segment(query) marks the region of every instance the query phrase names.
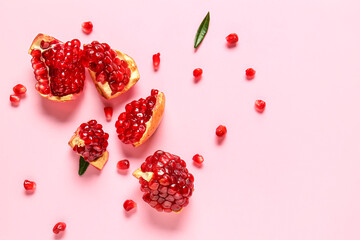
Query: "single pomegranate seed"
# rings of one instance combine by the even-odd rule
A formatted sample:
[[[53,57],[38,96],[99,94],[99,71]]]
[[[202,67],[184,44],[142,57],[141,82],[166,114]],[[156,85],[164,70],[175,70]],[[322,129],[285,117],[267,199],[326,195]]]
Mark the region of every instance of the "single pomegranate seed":
[[[266,104],[266,102],[262,100],[256,100],[255,102],[255,106],[256,112],[257,110],[260,114],[261,113],[265,110]]]
[[[56,234],[60,233],[60,231],[64,231],[66,228],[66,224],[63,222],[58,222],[58,224],[57,222],[53,228],[53,232]]]
[[[106,107],[105,106],[104,111],[106,118],[107,121],[111,121],[113,113],[113,108],[111,107]]]
[[[203,72],[203,70],[201,68],[197,68],[193,70],[193,76],[196,78],[202,77],[201,76]]]
[[[123,205],[124,209],[127,211],[129,211],[137,207],[136,201],[135,203],[133,200],[126,200]]]
[[[247,79],[253,79],[255,76],[256,71],[252,68],[249,68],[245,70]]]
[[[224,136],[227,132],[227,128],[223,125],[219,125],[216,129],[216,135],[220,137]]]
[[[238,35],[236,33],[232,33],[230,34],[226,37],[226,41],[230,44],[234,44],[238,42]]]
[[[26,180],[24,182],[24,187],[26,191],[34,191],[36,188],[36,183],[34,181]]]
[[[93,25],[91,21],[86,22],[82,23],[82,31],[87,34],[90,34],[91,33],[93,29]]]
[[[20,97],[16,95],[10,95],[10,102],[13,104],[18,104],[20,101]]]
[[[157,53],[153,55],[153,64],[154,70],[158,70],[160,62],[160,53]]]
[[[203,156],[198,154],[194,155],[192,159],[193,159],[194,162],[198,164],[202,164],[204,160]]]
[[[27,90],[25,86],[21,84],[17,84],[17,85],[13,87],[13,89],[14,93],[18,95],[23,94],[25,94]]]
[[[130,165],[130,164],[128,160],[120,160],[122,161],[118,161],[117,166],[118,169],[122,170],[129,169]]]

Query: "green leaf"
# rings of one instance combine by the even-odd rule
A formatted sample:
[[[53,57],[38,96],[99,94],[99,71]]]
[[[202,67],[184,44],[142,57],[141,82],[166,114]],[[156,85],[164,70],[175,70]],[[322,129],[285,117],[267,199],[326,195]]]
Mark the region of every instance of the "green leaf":
[[[81,156],[79,160],[79,170],[78,172],[79,176],[83,175],[86,171],[89,165],[89,162],[88,161],[84,161],[86,160]]]
[[[208,12],[207,14],[200,25],[197,31],[195,39],[194,48],[196,48],[200,45],[204,38],[208,30],[210,19],[210,13]]]

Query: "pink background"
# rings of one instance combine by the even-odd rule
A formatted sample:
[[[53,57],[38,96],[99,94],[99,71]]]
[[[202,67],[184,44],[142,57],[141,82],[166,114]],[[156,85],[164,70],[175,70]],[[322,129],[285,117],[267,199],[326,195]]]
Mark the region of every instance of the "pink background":
[[[101,239],[240,239],[271,240],[360,239],[360,160],[359,66],[360,60],[359,1],[319,0],[288,1],[284,0],[270,1],[260,0],[238,1],[86,1],[54,1],[35,0],[31,1],[0,1],[1,55],[0,107],[1,113],[1,158],[0,239],[86,239],[90,240]],[[137,85],[126,94],[112,101],[106,101],[98,95],[88,75],[85,90],[81,97],[71,103],[54,103],[40,97],[33,87],[35,83],[27,50],[33,38],[39,31],[66,41],[78,37],[83,44],[95,40],[104,41],[133,57],[137,62],[141,76]],[[138,181],[130,175],[146,157],[159,149],[177,154],[187,161],[189,170],[195,175],[195,191],[188,207],[180,214],[158,213],[142,201]],[[165,116],[159,129],[149,141],[138,149],[123,145],[116,137],[114,125],[115,119],[124,108],[125,103],[148,95],[151,88],[157,88],[165,92],[167,98]],[[78,177],[78,158],[68,146],[67,142],[78,124],[96,118],[110,134],[109,146],[110,160],[102,172],[90,167],[83,177]],[[202,45],[194,52],[193,43],[196,30],[208,10],[212,14],[209,31]],[[17,108],[10,106],[8,98],[15,83],[24,83],[28,88],[28,93]],[[32,195],[25,194],[22,186],[24,179],[36,180],[38,190]],[[220,123],[228,126],[228,134],[222,143],[216,142],[215,129]],[[240,40],[235,48],[226,48],[225,35],[236,31]],[[57,221],[65,221],[68,226],[63,236],[54,236],[51,229]],[[125,214],[122,205],[129,197],[138,203],[137,212]],[[120,174],[116,168],[117,161],[126,158],[131,162],[130,172]],[[267,101],[266,111],[261,115],[254,111],[253,104],[257,98]],[[81,22],[91,20],[94,25],[94,32],[87,36],[81,32]],[[152,68],[152,53],[161,52],[160,70],[155,73]],[[202,169],[193,165],[191,158],[198,152],[206,158]],[[114,106],[114,119],[109,123],[105,121],[103,106]],[[244,77],[244,69],[252,67],[258,70],[255,79],[248,82]],[[204,72],[201,82],[194,83],[192,69],[202,67]]]

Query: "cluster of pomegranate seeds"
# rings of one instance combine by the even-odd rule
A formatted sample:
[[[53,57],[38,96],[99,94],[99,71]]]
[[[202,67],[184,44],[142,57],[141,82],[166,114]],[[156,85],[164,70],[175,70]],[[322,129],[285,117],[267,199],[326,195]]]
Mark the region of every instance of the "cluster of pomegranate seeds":
[[[86,21],[88,22],[83,22],[82,25],[82,31],[87,34],[90,34],[91,33],[93,29],[93,25],[91,21]]]
[[[18,84],[14,86],[13,89],[14,94],[11,94],[9,98],[10,102],[14,105],[18,105],[20,101],[20,96],[21,96],[25,94],[27,90],[25,86],[21,84]]]
[[[193,159],[194,162],[198,164],[202,164],[204,160],[203,156],[198,154],[194,155],[192,159]]]
[[[155,71],[157,71],[159,67],[160,61],[160,53],[157,53],[153,55],[153,66]]]
[[[112,92],[111,94],[113,95],[118,92],[121,92],[129,82],[131,75],[131,71],[126,61],[121,59],[117,57],[115,50],[111,49],[109,45],[105,43],[99,43],[98,41],[94,41],[90,44],[84,45],[84,53],[83,62],[86,68],[87,67],[92,71],[96,73],[96,81],[103,84],[108,83]]]
[[[58,234],[62,231],[64,231],[66,228],[66,223],[62,222],[58,222],[58,224],[57,222],[53,228],[53,233]]]
[[[111,107],[104,107],[104,111],[105,115],[107,121],[111,121],[113,113],[113,108]]]
[[[256,100],[255,102],[255,106],[256,112],[257,110],[260,114],[261,113],[265,110],[266,104],[266,102],[262,100]]]
[[[139,141],[143,135],[146,130],[146,124],[150,119],[152,117],[153,109],[156,103],[157,97],[159,91],[154,89],[151,90],[151,95],[145,99],[141,98],[139,100],[135,100],[129,103],[125,107],[125,112],[123,112],[119,115],[118,119],[115,124],[116,129],[119,139],[126,144],[134,143]]]
[[[120,160],[119,162],[118,160],[117,167],[119,170],[124,170],[129,169],[130,165],[129,161],[127,160]]]
[[[144,192],[143,199],[146,202],[152,207],[159,211],[171,212],[172,211],[176,212],[179,211],[188,204],[194,188],[194,178],[192,174],[188,172],[185,161],[180,158],[181,157],[159,150],[152,155],[146,158],[145,162],[141,166],[141,171],[144,173],[152,171],[153,175],[149,182],[140,176],[139,180],[141,187],[141,191]]]
[[[230,34],[226,37],[226,40],[229,45],[230,44],[236,44],[238,41],[238,35],[236,33],[232,33]]]
[[[216,129],[216,135],[220,137],[224,136],[227,132],[227,130],[226,126],[222,125],[219,125]]]
[[[193,75],[195,78],[199,78],[202,76],[203,70],[201,68],[197,68],[193,70]]]
[[[81,60],[82,51],[80,48],[81,44],[79,40],[75,39],[69,41],[64,44],[55,39],[49,42],[42,40],[40,47],[42,49],[33,49],[31,53],[32,58],[31,62],[37,82],[35,86],[36,90],[45,95],[49,95],[51,93],[52,95],[62,97],[71,94],[79,93],[83,89],[85,76],[85,70],[80,60]]]
[[[108,141],[109,135],[103,131],[103,127],[100,123],[99,125],[96,120],[91,120],[86,123],[81,124],[78,130],[78,134],[80,138],[84,142],[83,146],[74,145],[73,150],[78,152],[85,160],[89,161],[93,161],[102,156],[106,149],[108,145]]]
[[[34,191],[36,188],[36,183],[34,181],[26,180],[25,180],[23,185],[24,185],[25,190],[28,191]]]
[[[135,203],[133,200],[126,200],[123,205],[124,209],[127,211],[129,211],[137,207],[136,201]]]
[[[254,78],[255,76],[256,71],[252,68],[248,68],[248,70],[247,68],[245,72],[247,79],[249,79],[250,80]]]

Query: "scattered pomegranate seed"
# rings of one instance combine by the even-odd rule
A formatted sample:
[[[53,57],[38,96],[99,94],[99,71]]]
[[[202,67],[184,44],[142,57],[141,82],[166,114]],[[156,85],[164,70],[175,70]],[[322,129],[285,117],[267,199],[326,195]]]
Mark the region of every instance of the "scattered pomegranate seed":
[[[25,86],[21,84],[17,84],[17,85],[13,87],[13,89],[14,93],[18,95],[25,94],[27,90]]]
[[[18,104],[20,101],[20,97],[16,95],[12,94],[11,96],[10,94],[10,102],[13,104]]]
[[[60,233],[60,231],[64,231],[66,228],[66,224],[63,222],[58,222],[58,224],[57,222],[53,228],[53,232],[56,234]]]
[[[111,107],[106,107],[105,106],[104,111],[106,118],[107,121],[111,121],[113,113],[113,108]]]
[[[153,57],[153,64],[154,70],[158,70],[160,62],[160,53],[156,53],[158,54],[154,54]]]
[[[93,29],[93,25],[91,21],[86,22],[82,23],[82,31],[87,34],[90,34],[91,33]]]
[[[245,70],[247,79],[253,79],[255,76],[256,71],[252,68],[249,68]]]
[[[36,183],[34,181],[26,180],[24,182],[24,187],[26,191],[34,191],[36,188]]]
[[[194,162],[198,164],[202,164],[204,160],[203,156],[198,154],[194,155],[192,159],[193,159]]]
[[[219,125],[216,130],[216,135],[220,137],[224,136],[227,132],[227,128],[223,125]]]
[[[193,76],[196,78],[202,77],[201,76],[203,72],[203,70],[201,68],[197,68],[193,70]]]
[[[118,161],[117,166],[118,169],[122,170],[129,169],[130,165],[130,164],[128,160],[120,160],[122,161]]]
[[[256,112],[257,110],[260,114],[261,113],[265,110],[266,104],[266,102],[262,100],[256,100],[255,102],[255,106]]]
[[[238,41],[238,35],[236,33],[232,33],[230,34],[226,37],[226,41],[230,44],[236,44]]]
[[[123,205],[124,209],[127,211],[129,211],[137,207],[136,201],[135,203],[133,200],[126,200]]]

